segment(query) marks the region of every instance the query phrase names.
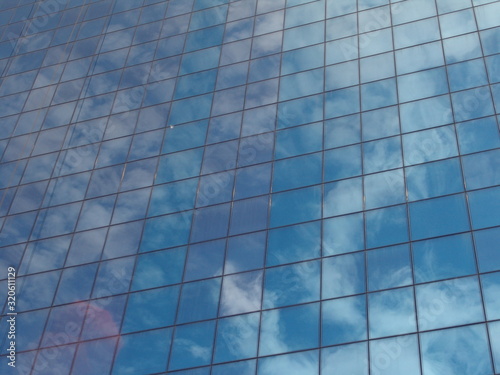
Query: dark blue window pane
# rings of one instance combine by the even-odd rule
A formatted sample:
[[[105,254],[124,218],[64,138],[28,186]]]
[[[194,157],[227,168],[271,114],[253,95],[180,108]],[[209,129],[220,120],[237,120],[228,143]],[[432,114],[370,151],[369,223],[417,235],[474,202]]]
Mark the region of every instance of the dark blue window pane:
[[[389,169],[397,168],[402,166],[401,145],[400,137],[394,137],[381,140],[364,143],[363,148],[363,168],[365,173],[369,173],[381,171]]]
[[[298,99],[282,103],[279,104],[278,111],[278,128],[283,128],[314,122],[321,121],[323,117],[323,94],[314,96]]]
[[[221,205],[197,209],[195,212],[193,220],[193,228],[191,236],[191,241],[194,242],[213,239],[226,236],[228,231],[229,217],[229,213],[230,207],[228,203]]]
[[[360,108],[359,99],[359,87],[351,87],[353,88],[348,88],[329,92],[325,94],[325,118],[330,118],[342,116],[359,112]]]
[[[282,193],[273,194],[271,200],[271,215],[270,226],[274,227],[318,219],[319,219],[321,214],[321,192],[320,187],[316,186]]]
[[[177,318],[177,323],[184,323],[213,318],[217,317],[217,311],[221,282],[221,278],[207,280],[194,282],[183,285],[179,306],[179,310]]]
[[[456,195],[424,201],[410,204],[410,218],[412,238],[414,240],[455,233],[468,230],[470,229],[468,218],[466,203],[463,195]]]
[[[275,162],[274,166],[273,183],[273,192],[291,189],[304,186],[317,184],[321,182],[322,174],[322,154],[320,153],[310,155],[302,156]]]
[[[196,192],[198,185],[198,179],[196,178],[167,184],[155,186],[152,193],[151,200],[149,205],[148,216],[154,216],[172,213],[192,209],[194,206]]]
[[[300,371],[300,375],[314,375],[318,373],[318,364],[319,360],[318,355],[318,351],[308,351],[304,352],[301,352],[277,356],[273,356],[259,359],[257,375],[272,375],[283,371],[291,375],[296,370]]]
[[[500,272],[488,274],[481,276],[481,281],[484,298],[485,307],[486,311],[486,316],[488,320],[492,320],[499,319],[500,317],[499,303],[497,297],[497,292],[500,285]]]
[[[182,280],[182,275],[186,254],[186,248],[180,248],[169,250],[140,255],[137,260],[137,262],[132,283],[132,290],[139,290],[180,283]]]
[[[210,364],[212,357],[213,344],[215,331],[215,321],[204,322],[180,326],[176,328],[175,334],[172,345],[171,359],[169,365],[169,369],[173,370]]]
[[[315,222],[276,229],[269,231],[268,238],[268,245],[266,261],[266,265],[269,266],[291,263],[298,261],[316,258],[320,257],[320,222]]]
[[[79,344],[77,352],[75,356],[72,373],[79,375],[84,375],[89,373],[89,371],[98,371],[102,373],[107,373],[111,370],[113,356],[118,338],[110,338],[106,339],[86,342]]]
[[[342,117],[338,119],[330,120],[325,122],[325,148],[329,148],[342,146],[360,142],[361,141],[360,122],[360,115],[353,115],[351,116]]]
[[[369,248],[389,245],[408,241],[408,230],[406,206],[394,206],[396,207],[385,208],[367,212],[366,215],[366,235],[367,247]]]
[[[492,151],[484,152],[472,155],[464,156],[462,159],[463,166],[466,183],[469,190],[482,188],[500,184],[500,174],[492,173],[496,166],[500,161],[500,150],[494,150]]]
[[[473,192],[469,193],[469,201],[472,223],[473,229],[480,229],[492,226],[500,225],[500,218],[498,214],[500,207],[500,189],[497,187]]]
[[[401,245],[392,247],[374,250],[367,252],[368,280],[368,287],[370,291],[397,287],[412,284],[412,273],[410,257],[410,250],[408,245]]]
[[[140,248],[141,252],[145,252],[170,247],[182,245],[188,242],[189,232],[191,225],[192,211],[188,211],[182,213],[163,216],[146,220],[144,232]]]
[[[156,179],[156,183],[161,183],[179,180],[185,178],[194,177],[198,175],[200,171],[203,154],[203,147],[191,150],[185,151],[161,157]]]
[[[163,288],[153,290],[130,294],[122,327],[122,332],[126,333],[157,328],[171,325],[174,323],[177,303],[179,294],[179,286]]]
[[[261,329],[259,351],[259,355],[267,355],[299,350],[314,348],[319,345],[319,303],[314,303],[301,306],[266,311],[262,313]],[[275,372],[268,372],[265,374],[271,374]]]
[[[487,229],[489,230],[475,231],[474,234],[475,244],[480,272],[484,272],[500,270],[500,258],[497,251],[497,245],[496,245],[498,237],[500,234],[500,228]]]
[[[222,272],[224,258],[225,244],[225,240],[217,240],[190,246],[186,263],[186,267],[184,277],[184,281],[189,281],[216,276],[220,276]]]
[[[452,236],[417,242],[413,243],[413,250],[415,274],[415,282],[425,282],[473,274],[476,270],[473,247],[471,238],[469,234],[461,234]]]
[[[234,202],[232,210],[232,214],[230,224],[230,235],[239,234],[265,229],[267,225],[269,198],[267,195],[265,196]]]
[[[276,140],[276,145],[275,156],[277,159],[304,154],[311,152],[320,151],[322,147],[322,137],[323,127],[322,123],[313,124],[284,130],[277,133]]]
[[[271,164],[259,165],[238,169],[236,173],[235,192],[235,199],[240,199],[269,193],[270,189],[271,169]]]
[[[496,121],[494,117],[488,117],[482,119],[461,123],[457,125],[457,130],[459,145],[462,154],[486,150],[499,147],[500,145],[500,134],[499,134]]]
[[[237,373],[243,375],[254,375],[256,370],[256,360],[247,360],[249,361],[244,361],[215,366],[212,369],[212,375],[231,375]]]

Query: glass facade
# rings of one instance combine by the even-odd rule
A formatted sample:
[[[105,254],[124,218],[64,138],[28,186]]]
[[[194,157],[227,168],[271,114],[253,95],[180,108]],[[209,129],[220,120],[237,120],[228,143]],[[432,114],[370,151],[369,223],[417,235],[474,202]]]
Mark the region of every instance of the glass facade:
[[[500,145],[500,0],[7,0],[0,3],[0,373],[4,374],[142,375],[151,374],[202,375],[487,375],[500,374]],[[15,303],[8,299],[11,266],[16,271]]]

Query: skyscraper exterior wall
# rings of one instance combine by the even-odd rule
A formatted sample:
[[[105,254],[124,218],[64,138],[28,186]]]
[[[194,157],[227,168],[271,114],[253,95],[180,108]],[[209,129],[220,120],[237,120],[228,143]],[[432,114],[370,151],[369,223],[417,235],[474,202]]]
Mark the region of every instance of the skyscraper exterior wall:
[[[500,0],[3,0],[0,7],[0,373],[44,375],[139,375],[154,374],[191,375],[500,375],[500,140],[497,114],[500,110]]]

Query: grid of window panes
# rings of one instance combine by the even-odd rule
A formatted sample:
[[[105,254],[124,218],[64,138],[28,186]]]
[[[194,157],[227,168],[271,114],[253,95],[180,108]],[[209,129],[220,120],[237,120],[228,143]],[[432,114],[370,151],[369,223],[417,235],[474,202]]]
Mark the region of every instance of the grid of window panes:
[[[500,141],[497,114],[500,108],[500,0],[12,0],[0,2],[0,310],[1,373],[11,374],[135,374],[222,375],[226,374],[487,375],[500,373]],[[10,265],[17,269],[17,306],[16,369],[8,367],[7,269]]]

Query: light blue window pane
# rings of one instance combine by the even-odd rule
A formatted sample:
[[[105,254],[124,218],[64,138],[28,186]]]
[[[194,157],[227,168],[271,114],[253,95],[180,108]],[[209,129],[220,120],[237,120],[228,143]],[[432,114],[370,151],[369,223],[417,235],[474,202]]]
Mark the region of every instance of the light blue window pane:
[[[362,59],[360,65],[361,82],[363,83],[380,79],[391,77],[395,75],[394,62],[394,56],[392,52]]]
[[[448,92],[448,86],[446,72],[444,68],[438,68],[410,74],[398,77],[398,88],[399,98],[401,102],[405,102],[424,98],[432,96],[444,94]]]
[[[249,78],[249,82],[253,82],[276,77],[279,75],[280,67],[281,56],[282,55],[279,54],[252,60],[250,63]]]
[[[431,332],[422,334],[420,338],[423,373],[428,374],[438,373],[459,375],[478,374],[492,374],[492,367],[487,335],[484,325],[476,325]]]
[[[324,62],[324,49],[323,45],[317,45],[292,51],[284,53],[281,64],[281,74],[284,75],[294,73],[301,71],[306,70],[317,68],[323,66]]]
[[[487,30],[480,32],[481,40],[483,47],[485,56],[486,55],[494,54],[496,53],[500,53],[500,44],[498,43],[499,39],[498,32],[499,28],[495,28],[493,29]]]
[[[199,148],[190,150],[169,155],[161,157],[156,178],[156,183],[161,183],[179,180],[181,179],[198,176],[200,171],[201,163],[203,155],[203,148]]]
[[[324,80],[323,69],[313,70],[282,77],[280,78],[280,92],[279,97],[281,101],[298,98],[297,97],[312,95],[323,91],[323,82]]]
[[[49,309],[45,309],[43,310],[33,311],[26,313],[20,314],[17,319],[18,320],[23,322],[24,334],[16,337],[16,350],[22,351],[37,348],[40,342],[49,311]],[[10,328],[10,324],[7,324],[7,320],[11,318],[4,317],[0,328],[2,333],[7,337],[8,333],[8,328]],[[10,343],[6,344],[6,352],[10,345]],[[75,322],[75,326],[79,324]]]
[[[404,160],[406,165],[410,165],[457,156],[458,152],[456,138],[453,126],[447,126],[423,131],[410,134],[403,135],[403,140]]]
[[[498,214],[500,207],[500,188],[496,187],[497,188],[492,188],[469,193],[469,202],[473,229],[480,229],[492,226],[500,225],[500,218]]]
[[[488,73],[489,79],[491,83],[496,83],[500,82],[500,56],[498,53],[497,55],[491,56],[486,58],[485,60]]]
[[[231,363],[215,366],[212,367],[212,375],[231,375],[236,373],[242,375],[254,375],[256,370],[256,360],[249,360],[246,361]]]
[[[319,303],[305,305],[267,311],[262,312],[259,352],[260,356],[282,353],[292,351],[314,348],[319,346]],[[272,371],[263,373],[267,374],[276,374]],[[317,359],[315,364],[317,372]],[[259,367],[263,364],[261,361]],[[316,375],[316,372],[311,373]]]
[[[129,295],[127,306],[122,328],[123,333],[152,329],[166,326],[173,325],[175,318],[176,309],[179,293],[179,286],[156,289],[137,293],[133,293]]]
[[[373,109],[387,106],[392,105],[397,103],[396,84],[395,79],[387,79],[389,80],[384,80],[362,85],[361,88],[362,110],[369,110]]]
[[[275,194],[272,197],[270,227],[274,227],[319,219],[321,215],[321,190],[319,186],[312,187],[306,188]]]
[[[262,287],[263,271],[255,271],[225,276],[223,280],[219,312],[219,316],[224,316],[245,313],[260,310],[261,306],[262,292]]]
[[[474,235],[476,250],[480,272],[486,272],[500,270],[500,258],[498,255],[498,251],[497,240],[500,233],[500,228],[494,228],[486,230],[479,231],[475,231]]]
[[[239,111],[243,109],[244,102],[245,96],[245,87],[243,86],[238,87],[221,91],[217,91],[214,96],[211,115],[216,116],[236,111]]]
[[[443,43],[446,61],[448,63],[452,63],[466,60],[482,56],[481,47],[478,34],[476,33],[472,33],[461,36],[459,36],[444,40]]]
[[[500,369],[500,325],[499,321],[494,323],[490,323],[488,326],[490,335],[491,344],[491,348],[495,365],[495,369],[498,373]]]
[[[248,62],[242,62],[244,63],[235,64],[220,68],[217,78],[217,83],[216,87],[218,90],[237,86],[245,84],[247,80],[248,66]]]
[[[500,286],[500,272],[492,273],[491,274],[481,275],[481,281],[484,298],[486,313],[487,320],[495,320],[500,318],[500,303],[497,297]]]
[[[181,297],[179,303],[179,309],[177,319],[177,323],[184,323],[213,318],[215,318],[217,314],[218,303],[221,283],[221,278],[212,279],[185,284],[183,284]]]
[[[324,180],[328,181],[351,177],[359,175],[362,173],[361,168],[361,149],[359,145],[345,147],[331,150],[324,152],[324,160],[325,164],[324,169]]]
[[[372,111],[362,113],[363,128],[362,130],[363,140],[367,141],[375,139],[399,134],[400,130],[399,124],[398,107],[389,107]]]
[[[183,55],[180,71],[181,74],[187,74],[196,72],[217,67],[218,65],[220,53],[220,47],[213,47],[203,50],[189,53]]]
[[[239,144],[238,155],[238,166],[244,166],[266,162],[272,160],[274,140],[274,133],[266,133],[264,134],[260,134],[242,139]]]
[[[266,56],[278,53],[281,51],[283,35],[282,31],[255,37],[253,39],[251,57],[256,58]]]
[[[412,283],[412,275],[410,253],[408,244],[380,249],[367,252],[368,280],[369,291],[392,288],[402,286],[408,285]]]
[[[331,120],[325,122],[325,143],[324,147],[327,149],[329,148],[342,146],[360,142],[361,141],[360,122],[360,115],[353,115]]]
[[[154,218],[146,220],[145,227],[140,249],[141,252],[145,252],[164,248],[182,245],[187,243],[191,224],[192,211]]]
[[[276,139],[275,157],[278,159],[286,157],[293,156],[321,150],[322,146],[323,123],[316,123],[310,125],[302,126],[277,132]]]
[[[217,276],[222,274],[225,246],[225,240],[218,240],[214,241],[206,242],[200,244],[190,245],[184,275],[184,281],[189,281]]]
[[[423,20],[402,25],[394,28],[394,44],[396,49],[412,46],[438,40],[440,39],[439,27],[437,18],[431,18],[429,19]]]
[[[356,4],[353,4],[351,1],[347,0],[327,0],[327,18],[329,18],[346,14],[351,13],[356,11]]]
[[[46,271],[54,269],[62,268],[70,242],[70,236],[64,236],[40,241],[32,242],[27,245],[24,253],[23,260],[17,272],[21,275]],[[4,251],[8,251],[5,248]]]
[[[499,26],[500,22],[498,20],[494,15],[497,14],[500,10],[498,3],[492,3],[487,5],[481,6],[477,8],[476,15],[479,29],[483,29],[488,28]],[[474,4],[477,5],[479,4]]]
[[[440,14],[442,13],[446,13],[470,7],[471,5],[471,0],[437,0],[437,7]]]
[[[493,150],[491,151],[483,152],[472,155],[464,156],[462,160],[467,189],[469,190],[492,186],[500,184],[500,173],[495,173],[496,167],[500,161],[500,150]]]
[[[363,216],[361,213],[333,218],[323,221],[323,238],[322,247],[324,255],[335,255],[364,249],[364,225]]]
[[[396,206],[367,212],[366,215],[366,239],[368,248],[385,246],[408,241],[408,236],[407,215],[405,206]]]
[[[269,193],[270,188],[271,168],[271,164],[259,165],[238,169],[236,176],[235,193],[235,199],[239,199]]]
[[[177,126],[169,128],[168,127],[163,145],[162,152],[167,153],[174,152],[203,145],[205,141],[205,137],[207,129],[208,121],[204,120],[196,122]]]
[[[365,258],[363,253],[342,255],[323,259],[322,278],[322,299],[339,297],[362,293],[366,292],[365,279]]]
[[[442,43],[439,41],[413,47],[402,49],[395,52],[397,74],[402,74],[414,72],[420,70],[437,67],[438,66],[444,65],[444,58],[443,54]]]
[[[479,284],[477,277],[462,278],[422,285],[416,287],[416,296],[418,315],[419,329],[425,330],[448,327],[458,325],[478,322],[484,320],[484,315],[481,300]],[[467,309],[463,308],[467,305]]]
[[[302,24],[309,23],[317,21],[324,19],[325,15],[325,6],[323,1],[317,1],[303,0],[295,3],[300,4],[306,3],[304,5],[287,9],[286,14],[286,18],[285,27],[287,28],[297,26]],[[287,6],[289,7],[296,4],[288,0]]]
[[[416,331],[416,324],[413,288],[409,288],[397,289],[369,294],[368,298],[369,314],[369,333],[371,338],[376,338],[408,333]]]
[[[145,217],[151,192],[150,187],[145,189],[142,189],[119,194],[116,201],[111,223],[114,224],[135,220],[143,219]]]
[[[334,373],[339,369],[349,374],[364,375],[368,375],[368,352],[366,343],[356,343],[358,344],[353,344],[331,347],[322,349],[321,356],[321,374]]]
[[[283,264],[320,257],[320,222],[315,222],[276,229],[269,231],[267,255],[266,260],[266,265],[271,266]]]
[[[197,10],[209,8],[218,5],[226,4],[230,1],[228,0],[196,0],[193,10]],[[226,7],[219,7],[215,9],[217,9],[219,13],[222,12],[223,14]],[[212,13],[205,13],[201,12],[201,14],[204,18],[207,15],[215,15]],[[190,6],[187,6],[187,10],[190,10]]]
[[[354,14],[347,15],[327,20],[326,23],[326,35],[327,41],[357,34],[357,16],[358,15]]]
[[[81,203],[74,203],[72,204],[60,206],[40,211],[34,226],[31,236],[32,240],[37,239],[70,233],[74,231],[80,209],[82,205]],[[102,207],[104,210],[100,212],[99,219],[100,219],[96,226],[106,225],[109,224],[110,214],[109,210],[106,212],[109,207],[106,203],[110,203],[109,202],[103,202],[103,206],[96,204],[92,207],[98,210]],[[97,219],[95,210],[91,212],[83,210],[81,215],[87,215],[82,219]],[[83,223],[83,222],[81,217],[79,223]],[[90,204],[86,206],[90,209]],[[94,201],[86,201],[91,203]],[[88,228],[92,226],[87,226]]]
[[[253,269],[262,268],[264,264],[264,258],[266,243],[266,232],[258,232],[229,238],[227,246],[227,251],[225,263],[225,273],[241,272]]]
[[[470,233],[417,242],[413,243],[413,247],[415,274],[415,281],[419,283],[432,281],[454,277],[469,275],[476,272],[474,253]]]
[[[365,206],[366,209],[376,208],[405,202],[406,198],[403,171],[399,170],[385,172],[364,176],[364,184]]]
[[[367,336],[367,330],[366,297],[363,295],[337,299],[322,302],[322,345],[325,346],[357,341],[366,340]]]
[[[210,110],[212,102],[212,94],[209,94],[201,96],[182,100],[173,102],[169,120],[169,125],[176,125],[182,123],[194,121],[205,118],[208,118],[210,114]]]
[[[214,143],[234,139],[239,137],[241,127],[242,115],[241,113],[236,113],[217,117],[211,117],[209,125],[207,139],[207,143]]]
[[[205,174],[222,171],[234,168],[236,163],[238,141],[230,141],[227,142],[206,146],[203,158],[202,174]]]
[[[302,156],[275,162],[274,166],[273,185],[273,192],[295,188],[310,185],[321,183],[322,165],[322,157],[321,153],[317,153],[310,155]]]
[[[393,41],[392,32],[390,28],[379,30],[359,35],[359,51],[360,57],[364,57],[381,53],[389,51],[393,49]]]
[[[60,275],[60,271],[52,271],[52,272],[37,274],[38,275],[27,276],[18,280],[18,294],[23,295],[25,299],[17,301],[16,311],[22,311],[36,309],[48,306],[52,300],[54,296]],[[42,294],[36,285],[44,285],[44,290]]]
[[[457,129],[459,145],[462,154],[470,153],[500,147],[500,134],[499,134],[496,121],[494,117],[489,117],[458,124],[457,125]]]
[[[400,136],[365,143],[363,149],[363,168],[365,173],[369,173],[402,167],[401,144]]]
[[[133,280],[132,285],[132,290],[139,290],[179,283],[182,281],[182,275],[186,254],[186,248],[182,247],[177,249],[168,250],[140,255],[138,258]]]
[[[327,65],[339,63],[355,59],[357,59],[359,55],[358,50],[358,38],[355,36],[341,39],[326,43],[326,58],[325,60]]]
[[[446,38],[470,32],[476,31],[476,25],[474,17],[474,13],[472,9],[469,9],[445,15],[439,17],[440,27],[441,25],[441,31],[443,38]]]
[[[174,99],[180,99],[192,96],[203,94],[214,90],[217,72],[216,70],[211,70],[203,72],[184,76],[178,78],[176,84],[176,89]]]
[[[303,124],[320,121],[323,119],[323,94],[314,96],[298,99],[279,104],[278,109],[278,128],[290,127]]]
[[[233,170],[228,172],[224,172],[212,174],[201,177],[200,181],[200,185],[198,189],[197,202],[196,204],[198,207],[221,203],[231,200],[233,190],[234,178],[234,174]],[[195,189],[193,196],[197,193]]]
[[[488,82],[483,59],[477,59],[448,66],[448,76],[450,84],[450,88],[452,92],[467,89],[478,86],[487,84]]]
[[[154,187],[152,193],[148,216],[154,216],[166,214],[185,210],[192,209],[194,205],[194,201],[198,184],[198,179],[190,179],[183,181],[161,185]]]
[[[229,220],[229,211],[230,207],[229,204],[223,204],[221,205],[213,206],[205,208],[201,208],[195,211],[193,227],[191,234],[191,242],[195,242],[213,239],[227,236]]]
[[[113,367],[113,374],[133,373],[136,374],[147,374],[166,370],[168,355],[170,348],[170,342],[172,338],[172,329],[163,329],[153,331],[137,333],[132,335],[120,336],[119,349]],[[147,364],[143,363],[141,358],[148,357]]]
[[[247,18],[231,22],[226,23],[225,35],[224,36],[224,43],[243,39],[251,37],[253,32],[254,20],[250,18]]]
[[[348,88],[329,92],[325,94],[325,118],[330,118],[342,116],[354,113],[359,112],[360,108],[359,99],[359,87],[351,87],[353,88]]]
[[[412,239],[415,240],[454,233],[469,230],[469,226],[467,210],[465,200],[463,195],[454,195],[414,203],[410,204],[410,215]]]
[[[284,10],[278,10],[280,11],[271,12],[259,15],[255,19],[255,26],[254,35],[261,35],[280,30],[283,28]]]
[[[258,331],[260,320],[260,313],[255,313],[227,318],[219,320],[217,330],[214,360],[215,363],[238,360],[257,356]],[[230,373],[222,370],[215,370],[222,375]],[[255,361],[252,366],[255,368]],[[243,372],[243,374],[247,373],[250,374],[250,372]],[[219,369],[218,366],[213,369]],[[245,371],[245,367],[241,370]]]
[[[215,331],[215,321],[204,322],[180,326],[176,328],[175,335],[173,339],[172,346],[171,359],[169,365],[169,370],[173,370],[210,364],[212,358],[213,342]]]
[[[0,239],[3,245],[9,245],[24,242],[28,240],[36,218],[36,212],[29,212],[27,213],[21,214],[7,217],[4,222],[2,231],[0,234]]]
[[[87,342],[79,344],[78,350],[75,356],[72,371],[75,375],[83,375],[88,373],[88,371],[97,371],[107,373],[109,373],[111,369],[113,356],[118,338],[111,338],[100,340]]]
[[[325,81],[325,88],[327,91],[342,88],[359,84],[358,61],[350,61],[348,62],[342,63],[326,67],[325,72],[326,76]]]
[[[391,8],[393,15],[393,20],[394,24],[398,24],[412,21],[425,18],[430,17],[436,14],[436,9],[435,4],[430,1],[411,0],[407,0],[401,4],[397,2],[391,6]]]
[[[286,30],[284,34],[283,51],[286,51],[298,48],[320,43],[324,42],[324,21],[315,23],[290,29]]]
[[[403,373],[410,375],[421,375],[420,367],[418,342],[416,334],[415,335],[402,336],[381,340],[375,340],[370,342],[370,366],[372,374],[391,375],[395,375]]]
[[[267,269],[265,279],[264,288],[263,309],[280,307],[319,300],[320,296],[320,265],[319,261],[311,261],[285,266]]]
[[[272,375],[283,372],[289,374],[312,375],[316,375],[318,372],[318,364],[319,360],[318,355],[318,351],[308,351],[306,352],[302,352],[270,357],[259,359],[257,375]]]
[[[452,112],[450,99],[448,95],[407,103],[400,106],[401,125],[403,132],[407,132],[448,124],[453,122]]]
[[[413,201],[422,199],[431,198],[454,193],[462,192],[464,189],[459,159],[456,158],[447,160],[424,164],[406,168],[406,179],[408,194],[408,200]]]
[[[216,7],[210,8],[206,10],[198,12],[194,12],[191,17],[190,30],[195,30],[205,28],[210,26],[219,24],[225,22],[228,8],[227,5],[224,5]],[[194,10],[202,9],[201,5],[198,1],[195,6]],[[215,3],[213,1],[209,4],[206,4],[206,6],[218,5],[222,2]]]
[[[230,234],[233,235],[265,229],[267,225],[269,198],[266,194],[266,196],[259,197],[238,201],[233,204],[230,226]]]
[[[323,216],[326,217],[340,215],[353,212],[360,211],[362,210],[363,203],[362,180],[361,178],[355,178],[331,183],[325,185],[324,198],[324,209]]]
[[[99,268],[94,287],[93,286],[92,297],[98,297],[109,296],[114,294],[125,293],[129,290],[129,286],[132,276],[135,261],[134,257],[126,257],[122,258],[101,262]],[[117,277],[119,274],[119,280]]]

